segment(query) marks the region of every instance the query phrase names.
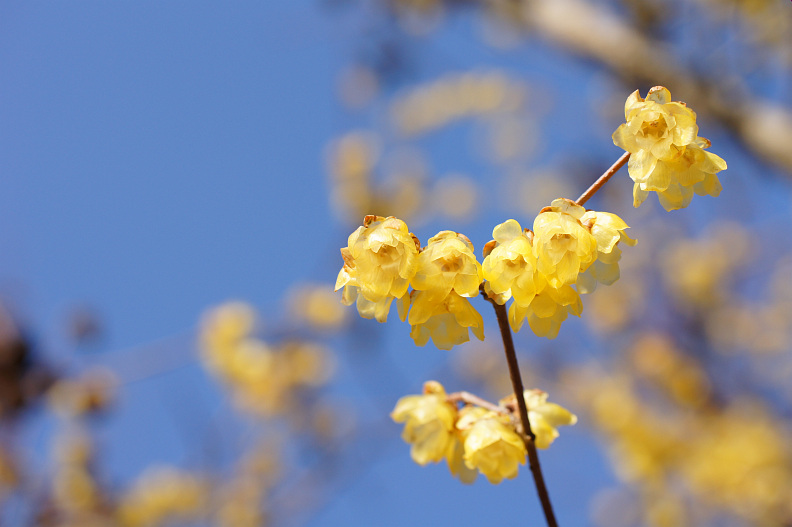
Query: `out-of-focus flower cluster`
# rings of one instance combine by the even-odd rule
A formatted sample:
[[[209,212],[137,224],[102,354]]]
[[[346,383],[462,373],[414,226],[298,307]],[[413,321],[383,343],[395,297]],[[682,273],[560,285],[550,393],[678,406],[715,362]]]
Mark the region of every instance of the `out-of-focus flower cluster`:
[[[450,76],[436,81],[428,85],[419,87],[397,98],[392,104],[392,115],[397,128],[402,134],[409,135],[419,134],[442,127],[457,119],[500,112],[505,113],[513,113],[522,106],[525,96],[525,88],[498,72],[485,72]]]
[[[688,207],[693,194],[718,196],[722,188],[716,173],[726,169],[726,162],[718,156],[704,150],[711,145],[707,139],[699,137],[695,113],[682,102],[672,102],[669,90],[660,85],[649,90],[646,99],[641,98],[637,90],[629,96],[625,104],[625,122],[613,134],[614,143],[631,154],[628,164],[629,173],[634,182],[634,204],[637,208],[647,197],[650,191],[657,192],[660,203],[667,211]]]
[[[430,381],[424,384],[423,394],[406,396],[399,400],[391,415],[392,419],[398,423],[404,423],[402,438],[411,445],[411,458],[420,465],[446,461],[452,474],[465,483],[472,483],[480,472],[492,483],[516,477],[520,464],[525,464],[527,452],[525,444],[515,426],[516,405],[513,397],[505,399],[498,405],[479,406],[466,393],[447,394],[441,383]],[[529,414],[529,421],[536,438],[536,447],[547,449],[558,435],[557,426],[574,424],[577,420],[576,416],[557,404],[547,402],[547,394],[539,390],[526,390],[524,395]],[[460,409],[458,402],[466,403]]]
[[[149,527],[177,521],[183,522],[198,519],[205,515],[210,493],[210,484],[204,477],[170,467],[152,467],[144,472],[122,497],[118,509],[118,517],[123,527]]]
[[[518,332],[526,319],[536,335],[554,338],[569,313],[580,316],[582,305],[579,294],[593,292],[598,283],[611,284],[619,278],[620,243],[635,244],[624,232],[628,227],[617,215],[603,212],[588,211],[570,200],[558,199],[540,213],[534,223],[534,231],[523,230],[518,221],[510,220],[496,227],[493,232],[494,240],[485,246],[483,266],[477,261],[472,243],[465,235],[445,230],[431,238],[423,248],[404,222],[392,217],[366,216],[363,225],[350,235],[347,247],[342,249],[344,265],[338,276],[336,290],[343,288],[342,302],[347,305],[355,302],[362,317],[386,321],[392,300],[397,299],[400,316],[412,326],[411,337],[422,347],[430,338],[439,349],[447,349],[469,340],[469,329],[483,341],[483,318],[467,299],[477,296],[482,282],[489,298],[501,305],[514,298],[509,313],[511,327]]]
[[[212,310],[204,317],[201,336],[202,356],[207,368],[228,386],[237,405],[246,412],[260,416],[287,415],[294,406],[301,391],[322,386],[332,375],[334,363],[330,354],[324,347],[316,343],[300,340],[290,340],[272,346],[252,335],[255,328],[255,313],[251,306],[243,303],[228,303]]]
[[[330,197],[337,214],[351,224],[372,210],[385,211],[403,218],[422,220],[433,214],[464,221],[474,214],[478,196],[478,188],[470,178],[456,173],[443,174],[431,179],[427,162],[418,150],[404,149],[392,153],[388,156],[381,156],[381,141],[374,132],[357,131],[346,134],[330,143],[326,155],[326,163],[331,185]]]
[[[653,527],[696,525],[696,518],[726,512],[752,525],[783,525],[792,519],[792,450],[787,439],[788,430],[759,399],[731,393],[726,397],[715,392],[707,372],[698,361],[682,352],[668,336],[654,333],[640,335],[628,349],[619,366],[607,373],[599,369],[583,370],[568,375],[568,386],[575,386],[578,404],[593,426],[604,435],[618,476],[626,483],[637,489],[645,502],[635,513],[644,515],[638,522]],[[609,515],[601,511],[600,524],[609,524]],[[629,511],[620,511],[619,516],[630,516]]]

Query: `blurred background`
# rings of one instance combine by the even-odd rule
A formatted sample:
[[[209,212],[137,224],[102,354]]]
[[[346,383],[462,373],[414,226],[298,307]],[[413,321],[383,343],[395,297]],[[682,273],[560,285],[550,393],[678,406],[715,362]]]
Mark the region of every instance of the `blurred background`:
[[[423,243],[440,230],[464,232],[480,252],[495,225],[513,217],[526,226],[555,197],[575,198],[623,153],[611,141],[629,93],[662,83],[697,112],[700,133],[727,162],[721,197],[695,197],[689,208],[666,214],[652,195],[639,209],[632,208],[632,183],[624,169],[586,206],[620,214],[640,243],[624,250],[621,280],[584,298],[583,317],[566,321],[557,340],[539,339],[527,327],[515,337],[527,386],[544,390],[580,417],[540,458],[561,526],[792,526],[792,233],[792,147],[792,4],[779,0],[313,0],[286,2],[83,1],[0,2],[0,497],[2,526],[282,526],[542,524],[542,514],[526,467],[515,480],[464,486],[441,465],[418,467],[388,416],[399,396],[418,393],[426,379],[496,400],[510,392],[494,314],[477,298],[488,339],[445,351],[414,345],[404,322],[363,320],[332,291],[347,237],[368,213],[402,217]],[[232,354],[217,352],[241,337]]]

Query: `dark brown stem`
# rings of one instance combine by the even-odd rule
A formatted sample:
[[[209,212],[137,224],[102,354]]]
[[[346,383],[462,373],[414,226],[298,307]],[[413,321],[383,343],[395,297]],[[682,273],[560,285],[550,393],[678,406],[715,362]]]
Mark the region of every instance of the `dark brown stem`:
[[[615,163],[592,184],[576,201],[578,205],[583,205],[627,162],[630,156],[630,152],[625,152]]]
[[[452,403],[463,402],[467,404],[470,404],[481,407],[494,412],[502,414],[511,414],[508,408],[497,405],[466,391],[461,391],[459,392],[455,392],[447,395],[447,400]]]
[[[482,289],[482,294],[494,307],[502,337],[511,380],[516,399],[523,432],[522,436],[528,452],[529,464],[548,527],[558,527],[548,492],[541,469],[537,450],[535,444],[535,435],[531,428],[524,396],[524,389],[517,359],[511,331],[509,325],[506,307],[488,298]]]

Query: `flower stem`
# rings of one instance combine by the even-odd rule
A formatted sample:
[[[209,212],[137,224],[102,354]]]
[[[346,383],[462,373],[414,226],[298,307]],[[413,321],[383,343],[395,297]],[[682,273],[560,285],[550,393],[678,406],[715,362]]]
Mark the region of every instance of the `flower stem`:
[[[583,205],[627,162],[630,156],[630,152],[625,152],[618,160],[595,181],[576,201],[578,205]]]
[[[528,452],[529,464],[548,527],[558,527],[558,526],[543,476],[535,443],[535,435],[531,428],[524,396],[524,389],[510,327],[506,307],[487,297],[482,288],[483,297],[491,302],[495,310],[503,342],[511,380],[523,429],[523,438]]]
[[[460,391],[458,392],[454,392],[447,395],[447,400],[452,403],[462,402],[468,404],[481,407],[496,413],[503,414],[511,414],[510,410],[503,406],[497,405],[466,391]]]

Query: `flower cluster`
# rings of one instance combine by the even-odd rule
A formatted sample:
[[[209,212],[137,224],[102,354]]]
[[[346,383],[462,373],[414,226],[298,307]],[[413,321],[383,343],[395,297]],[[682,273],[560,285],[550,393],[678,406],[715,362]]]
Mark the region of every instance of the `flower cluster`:
[[[516,220],[509,220],[495,227],[492,240],[485,248],[484,273],[490,298],[502,305],[513,298],[509,311],[509,321],[513,331],[518,331],[526,320],[537,335],[555,339],[561,325],[570,313],[579,317],[582,310],[581,293],[592,293],[598,282],[609,285],[619,278],[620,243],[635,244],[624,232],[628,227],[618,216],[604,212],[588,211],[570,200],[558,199],[540,212],[534,222],[533,231],[523,229]]]
[[[178,520],[195,520],[204,514],[210,489],[209,482],[199,476],[169,467],[156,467],[145,472],[125,494],[118,505],[118,519],[123,527],[146,527]]]
[[[214,309],[206,315],[202,324],[201,344],[205,366],[231,389],[235,402],[240,408],[257,416],[285,415],[293,405],[299,391],[324,384],[332,372],[333,366],[331,357],[326,349],[314,343],[298,340],[282,342],[276,345],[269,344],[252,335],[255,324],[255,311],[245,303],[228,303]]]
[[[533,231],[524,231],[516,220],[509,220],[493,229],[494,240],[485,246],[483,266],[477,261],[472,243],[464,235],[450,231],[442,231],[430,239],[424,249],[400,219],[369,216],[349,238],[349,246],[341,250],[345,264],[338,275],[336,290],[343,288],[342,301],[348,305],[355,301],[361,316],[386,321],[392,299],[396,298],[400,317],[412,326],[411,335],[417,345],[423,346],[431,339],[439,349],[448,349],[469,340],[469,329],[480,341],[484,338],[482,317],[468,299],[477,296],[482,282],[489,298],[501,305],[514,298],[509,312],[511,327],[518,332],[526,319],[536,335],[554,338],[568,314],[580,315],[583,307],[578,293],[591,293],[598,283],[611,284],[619,277],[620,241],[632,245],[636,242],[624,234],[627,224],[614,214],[586,210],[570,200],[557,199],[536,217]]]
[[[417,238],[409,232],[405,223],[399,219],[367,216],[363,224],[349,238],[348,247],[341,249],[344,265],[338,276],[336,290],[343,288],[342,302],[348,305],[356,301],[360,316],[384,322],[387,318],[392,300],[397,298],[400,317],[412,326],[411,335],[417,344],[423,346],[431,339],[438,348],[447,349],[469,340],[469,328],[483,341],[483,319],[467,299],[477,295],[483,278],[481,266],[475,257],[473,245],[465,236],[451,231],[443,231],[429,239],[428,245],[422,249]],[[414,291],[408,293],[410,285]]]
[[[520,464],[525,464],[527,453],[525,443],[516,430],[513,397],[502,400],[500,405],[484,407],[465,401],[463,396],[448,395],[441,384],[435,381],[430,381],[424,384],[424,394],[406,396],[399,400],[391,415],[393,421],[405,424],[402,437],[411,446],[411,458],[420,465],[439,462],[445,459],[453,475],[466,483],[472,483],[480,472],[492,483],[516,477]],[[547,394],[539,390],[526,390],[524,395],[529,411],[529,421],[536,437],[536,447],[547,448],[559,434],[555,427],[574,424],[577,420],[576,416],[557,404],[547,402]],[[460,410],[456,404],[459,400],[467,402]]]
[[[716,173],[727,168],[725,161],[720,157],[704,150],[710,146],[709,140],[698,136],[697,115],[682,102],[672,102],[669,90],[661,85],[649,90],[646,99],[641,98],[637,90],[628,97],[625,106],[625,122],[613,134],[613,143],[631,153],[628,165],[629,173],[634,182],[634,206],[638,206],[647,198],[649,190],[657,192],[660,203],[668,211],[687,207],[694,194],[718,196],[722,188]]]

